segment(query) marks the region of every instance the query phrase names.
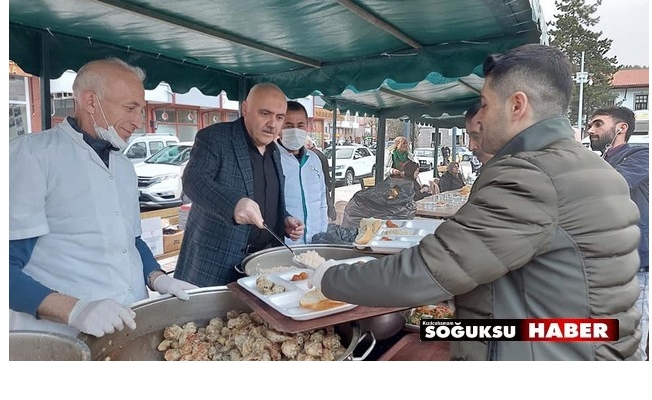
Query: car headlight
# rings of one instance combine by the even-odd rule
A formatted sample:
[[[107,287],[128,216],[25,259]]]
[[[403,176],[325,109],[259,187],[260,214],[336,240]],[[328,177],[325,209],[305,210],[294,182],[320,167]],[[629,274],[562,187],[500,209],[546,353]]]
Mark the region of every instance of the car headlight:
[[[335,168],[335,170],[340,170],[345,168],[345,166],[343,165],[336,165]]]
[[[167,180],[172,179],[177,179],[179,176],[180,175],[175,173],[173,174],[160,175],[153,178],[152,181],[153,184],[160,183]]]

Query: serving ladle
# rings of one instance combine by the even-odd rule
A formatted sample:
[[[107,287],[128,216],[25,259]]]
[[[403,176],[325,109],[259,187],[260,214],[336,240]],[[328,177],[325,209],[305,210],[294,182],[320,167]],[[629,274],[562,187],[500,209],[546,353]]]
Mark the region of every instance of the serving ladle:
[[[305,264],[300,261],[299,260],[297,255],[292,248],[288,246],[282,238],[281,238],[271,229],[264,223],[263,225],[266,230],[279,242],[285,246],[292,254],[292,261],[303,268],[308,269],[312,269],[311,267]]]

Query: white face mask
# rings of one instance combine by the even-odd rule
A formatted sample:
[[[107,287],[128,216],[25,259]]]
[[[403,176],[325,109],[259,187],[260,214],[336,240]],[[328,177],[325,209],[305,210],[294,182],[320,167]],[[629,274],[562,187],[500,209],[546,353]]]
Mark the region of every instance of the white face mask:
[[[297,128],[288,128],[282,130],[282,135],[281,142],[286,149],[291,150],[299,150],[305,143],[307,135],[307,131]]]
[[[107,141],[112,145],[117,148],[121,151],[127,146],[127,142],[122,139],[117,133],[114,126],[110,125],[107,120],[102,108],[101,104],[98,99],[98,104],[106,123],[107,123],[108,129],[103,128],[97,125],[95,120],[93,114],[90,115],[93,120],[93,125],[96,132],[101,139]]]

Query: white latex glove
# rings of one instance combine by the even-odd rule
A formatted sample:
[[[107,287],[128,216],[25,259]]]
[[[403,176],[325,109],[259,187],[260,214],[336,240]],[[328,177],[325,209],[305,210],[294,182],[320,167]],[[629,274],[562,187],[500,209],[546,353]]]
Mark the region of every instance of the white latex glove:
[[[134,319],[136,315],[134,311],[126,307],[111,299],[104,299],[88,302],[81,300],[77,301],[69,316],[68,325],[78,329],[84,333],[98,337],[102,337],[106,334],[114,333],[116,329],[119,331],[123,330],[125,325],[133,330],[136,329],[136,323]]]
[[[189,283],[181,280],[176,279],[165,274],[161,274],[156,278],[152,284],[152,288],[161,294],[171,294],[175,296],[181,300],[188,300],[190,297],[188,293],[185,290],[195,289],[199,287]]]
[[[314,287],[321,290],[321,282],[324,275],[327,270],[332,267],[339,264],[338,262],[332,259],[329,259],[319,265],[315,270],[313,274],[309,275],[308,280],[308,287]]]

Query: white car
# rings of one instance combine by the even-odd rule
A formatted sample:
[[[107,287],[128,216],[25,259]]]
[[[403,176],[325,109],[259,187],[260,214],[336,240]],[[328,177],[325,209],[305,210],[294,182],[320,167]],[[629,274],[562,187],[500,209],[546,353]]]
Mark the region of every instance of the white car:
[[[163,208],[166,207],[178,206],[184,203],[184,198],[182,186],[182,179],[183,170],[189,159],[193,142],[181,142],[176,144],[170,145],[162,149],[143,162],[134,165],[135,170],[138,177],[139,201],[141,207]]]
[[[127,147],[122,152],[135,164],[145,160],[162,149],[166,146],[178,143],[180,142],[177,136],[170,134],[135,134],[130,137]]]
[[[358,178],[371,177],[375,175],[376,166],[375,168],[376,157],[367,147],[359,145],[338,145],[336,148],[335,173],[335,180],[349,185],[353,184],[354,180]],[[332,168],[332,147],[324,149],[324,154],[328,160],[329,168]]]
[[[436,164],[434,161],[434,148],[416,148],[414,151],[414,157],[418,160],[419,166],[420,171],[428,171],[433,169],[437,165],[441,165],[443,159],[442,158],[441,151],[438,152],[438,160]]]
[[[465,161],[470,161],[473,154],[467,147],[459,145],[456,146],[456,151],[457,155],[456,157],[456,161],[460,162]],[[452,148],[451,146],[451,150],[452,152]]]

